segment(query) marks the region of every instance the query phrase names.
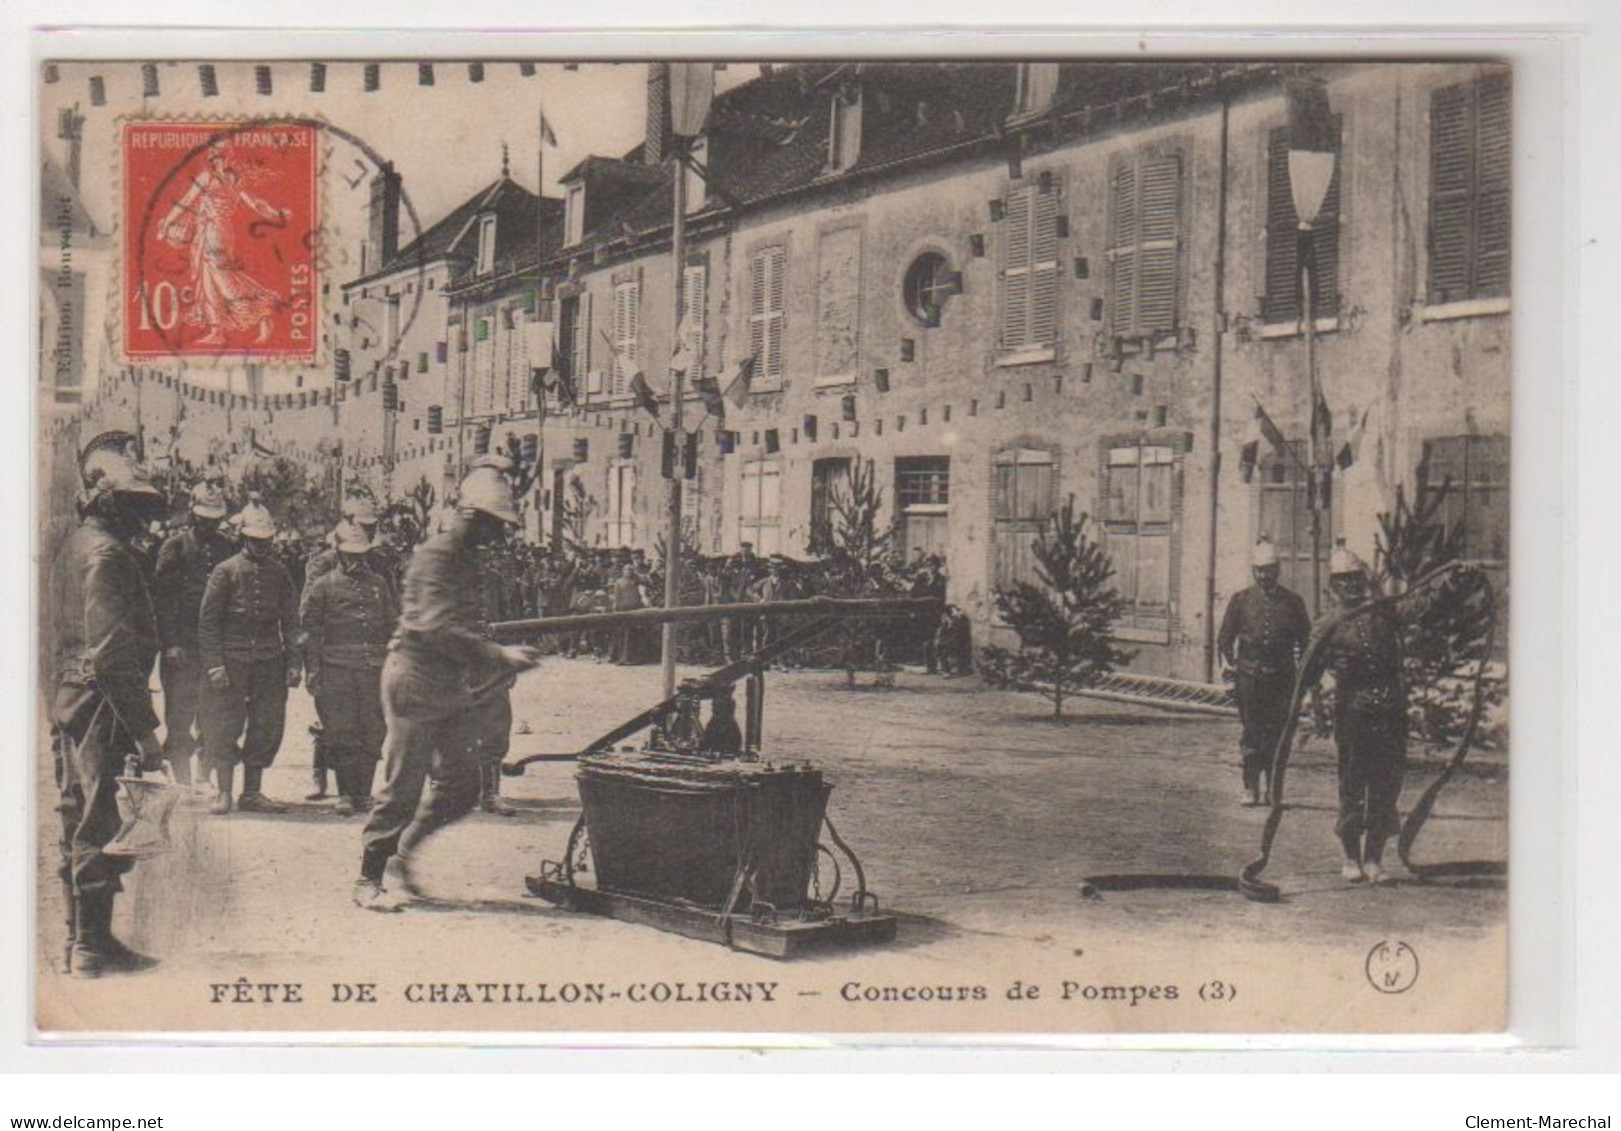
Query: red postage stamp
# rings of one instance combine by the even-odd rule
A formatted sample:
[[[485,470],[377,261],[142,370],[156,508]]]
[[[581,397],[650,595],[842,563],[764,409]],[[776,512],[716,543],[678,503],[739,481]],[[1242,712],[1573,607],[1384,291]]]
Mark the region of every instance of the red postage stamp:
[[[316,128],[309,123],[131,121],[122,130],[124,234],[123,302],[123,349],[130,361],[166,358],[225,358],[314,361],[318,334]]]

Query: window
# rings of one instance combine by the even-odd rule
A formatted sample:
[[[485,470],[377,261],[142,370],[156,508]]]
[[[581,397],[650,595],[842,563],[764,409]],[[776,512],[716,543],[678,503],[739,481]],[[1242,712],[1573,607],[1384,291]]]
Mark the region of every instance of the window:
[[[1053,101],[1059,78],[1059,65],[1055,63],[1023,63],[1018,66],[1015,115],[1039,113],[1049,108]]]
[[[636,466],[632,463],[621,463],[608,466],[608,503],[605,536],[608,547],[630,547],[635,545],[635,525],[634,508],[636,481]]]
[[[589,369],[591,318],[591,296],[587,291],[561,300],[559,314],[559,355],[567,374],[572,380],[577,394],[600,391],[596,389],[588,389],[584,386]]]
[[[903,296],[908,311],[926,327],[936,327],[940,324],[946,299],[956,292],[958,277],[950,268],[945,257],[938,252],[925,252],[917,257],[908,269],[903,284]]]
[[[1299,254],[1302,240],[1292,196],[1288,156],[1288,128],[1282,127],[1270,131],[1268,157],[1268,198],[1264,319],[1268,323],[1294,323],[1300,321],[1302,296]],[[1334,171],[1322,206],[1310,236],[1314,319],[1331,318],[1339,312],[1338,261],[1341,165],[1337,152]],[[1339,121],[1336,117],[1332,126],[1338,151]]]
[[[992,463],[992,519],[993,587],[1006,590],[1018,582],[1037,582],[1033,545],[1044,533],[1055,508],[1057,491],[1056,463],[1053,453],[1046,450],[1020,448],[995,453]]]
[[[861,150],[862,94],[858,85],[836,91],[832,99],[828,169],[835,171],[846,170],[854,166],[859,159]]]
[[[495,263],[497,216],[487,215],[480,218],[478,241],[476,274],[481,275],[488,274],[493,271]]]
[[[1257,539],[1264,537],[1273,543],[1280,555],[1280,583],[1302,597],[1314,613],[1322,607],[1322,598],[1327,594],[1327,561],[1333,545],[1334,518],[1332,496],[1329,509],[1322,514],[1317,545],[1320,590],[1315,605],[1312,596],[1313,549],[1311,508],[1305,468],[1308,460],[1308,445],[1303,441],[1289,441],[1285,455],[1280,455],[1268,445],[1257,476],[1260,498]]]
[[[688,379],[694,380],[705,375],[705,349],[707,310],[707,267],[700,263],[687,265],[683,270],[683,307],[687,339],[688,361]]]
[[[401,328],[401,299],[398,295],[388,299],[385,310],[385,348],[392,353],[398,350]]]
[[[745,462],[743,466],[739,537],[741,541],[752,542],[758,555],[766,555],[781,552],[780,531],[780,491],[781,465],[779,459],[758,459]]]
[[[1429,303],[1438,304],[1509,295],[1510,276],[1511,89],[1508,76],[1502,75],[1433,91],[1431,98],[1430,131],[1431,180],[1429,226]]]
[[[909,558],[922,554],[946,556],[949,548],[948,525],[950,493],[950,459],[944,456],[898,457],[895,462],[896,545],[899,552]]]
[[[1170,631],[1171,562],[1174,476],[1174,453],[1172,447],[1160,445],[1121,445],[1108,449],[1104,478],[1103,525],[1105,544],[1115,567],[1114,585],[1127,606],[1121,622],[1122,627]]]
[[[1499,591],[1506,580],[1509,539],[1509,439],[1502,435],[1440,437],[1426,442],[1418,476],[1421,503],[1428,502],[1432,493],[1445,489],[1438,515],[1448,531],[1462,530],[1462,558],[1486,567]]]
[[[585,229],[585,217],[584,184],[574,183],[567,187],[565,201],[565,227],[564,246],[570,246],[583,242]]]
[[[1061,197],[1056,178],[1047,178],[1047,192],[1037,183],[1011,190],[1005,197],[1003,291],[1001,318],[1001,349],[1005,354],[1034,349],[1050,349],[1057,337],[1058,245],[1058,219]]]
[[[1179,153],[1157,152],[1124,161],[1114,171],[1110,184],[1108,305],[1112,333],[1118,338],[1141,339],[1174,332],[1178,322],[1182,159]]]
[[[613,368],[611,376],[610,395],[615,397],[628,395],[631,379],[637,371],[637,353],[639,322],[639,283],[633,279],[615,284],[611,335],[614,349]]]
[[[809,550],[812,554],[826,555],[834,548],[834,533],[839,527],[837,500],[841,492],[847,493],[850,486],[851,459],[844,457],[818,459],[812,465],[812,479]]]
[[[786,247],[777,245],[756,251],[751,262],[750,331],[751,355],[757,358],[755,381],[781,381],[784,369],[783,333]]]

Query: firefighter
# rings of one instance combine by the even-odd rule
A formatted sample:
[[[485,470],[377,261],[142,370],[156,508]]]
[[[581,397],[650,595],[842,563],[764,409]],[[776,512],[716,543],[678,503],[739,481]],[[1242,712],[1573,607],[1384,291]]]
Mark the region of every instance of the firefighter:
[[[103,849],[121,829],[116,780],[133,754],[145,769],[159,769],[164,758],[147,681],[161,641],[151,595],[129,545],[166,506],[164,495],[150,484],[118,434],[94,440],[79,461],[83,489],[78,500],[80,523],[55,559],[51,576],[52,689],[50,719],[62,827],[60,876],[68,909],[67,964],[72,976],[83,978],[141,971],[157,961],[132,950],[112,934],[113,905],[132,860],[107,855]]]
[[[199,756],[202,777],[208,776],[198,726],[198,709],[204,677],[197,646],[198,618],[207,581],[214,568],[236,552],[237,547],[220,529],[228,511],[219,484],[204,481],[192,488],[189,527],[165,540],[159,552],[152,589],[162,650],[160,673],[164,699],[165,755],[178,782],[190,782],[192,756]]]
[[[327,540],[327,546],[309,559],[305,567],[301,589],[306,592],[312,584],[326,574],[340,568],[341,554],[336,542],[346,525],[358,526],[372,544],[372,571],[387,582],[394,591],[396,606],[398,602],[395,568],[392,553],[377,540],[377,533],[380,522],[373,497],[364,487],[347,491],[341,506],[342,519]],[[306,801],[321,801],[327,797],[327,776],[330,766],[323,722],[311,726],[312,748],[311,791],[304,796]]]
[[[517,679],[515,674],[501,685],[487,690],[475,740],[478,754],[479,788],[479,806],[482,811],[501,817],[515,817],[518,812],[500,798],[501,775],[500,767],[510,749],[510,737],[513,719],[511,692]],[[506,617],[499,571],[499,552],[507,539],[505,534],[483,548],[476,555],[479,562],[478,582],[479,628],[481,635],[489,637],[491,624]],[[507,482],[510,490],[516,466],[512,460],[499,453],[488,453],[475,459],[470,467],[493,470]]]
[[[1287,720],[1294,690],[1297,662],[1311,631],[1311,621],[1302,598],[1279,583],[1280,563],[1275,546],[1264,538],[1256,543],[1252,555],[1253,585],[1235,594],[1228,603],[1218,637],[1218,652],[1224,665],[1236,672],[1235,692],[1241,721],[1242,804],[1248,807],[1270,803],[1271,764],[1276,746]]]
[[[206,676],[201,709],[206,754],[213,767],[218,788],[211,812],[222,815],[231,812],[235,765],[243,765],[243,790],[234,807],[246,812],[278,813],[286,807],[263,796],[262,774],[274,761],[282,740],[288,689],[299,685],[301,674],[297,591],[288,572],[274,554],[275,522],[255,494],[241,512],[242,551],[219,565],[210,576],[202,602],[198,640]]]
[[[340,566],[313,581],[304,591],[300,612],[306,681],[322,725],[322,746],[336,778],[338,796],[336,814],[347,817],[370,804],[375,767],[381,755],[385,727],[380,690],[383,661],[399,610],[392,586],[376,571],[372,560],[373,540],[359,524],[340,524],[335,541]]]
[[[1381,862],[1386,842],[1399,828],[1397,804],[1404,780],[1407,724],[1407,700],[1403,677],[1399,626],[1393,613],[1384,605],[1369,605],[1374,594],[1367,566],[1341,542],[1330,556],[1329,587],[1336,608],[1315,630],[1328,638],[1305,679],[1314,684],[1326,671],[1334,677],[1334,734],[1338,756],[1339,814],[1335,829],[1342,848],[1342,877],[1348,882],[1388,882]]]
[[[481,633],[477,591],[468,583],[477,569],[477,549],[500,540],[519,520],[508,481],[495,468],[473,468],[461,485],[458,508],[445,530],[415,550],[406,571],[400,621],[382,672],[382,696],[387,729],[384,747],[384,782],[364,831],[361,876],[353,889],[356,904],[371,911],[399,911],[411,900],[408,856],[433,832],[471,811],[478,804],[480,787],[478,742],[481,718],[491,694],[504,695],[512,677],[539,662],[535,649],[496,644]]]

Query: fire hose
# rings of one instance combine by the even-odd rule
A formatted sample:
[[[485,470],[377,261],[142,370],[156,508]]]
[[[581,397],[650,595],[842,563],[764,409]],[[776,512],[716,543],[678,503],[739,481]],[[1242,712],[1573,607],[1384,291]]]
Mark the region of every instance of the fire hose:
[[[1498,613],[1496,592],[1478,568],[1454,561],[1425,573],[1399,593],[1377,597],[1330,619],[1308,644],[1299,667],[1286,724],[1274,749],[1271,770],[1271,806],[1262,835],[1259,856],[1244,867],[1238,876],[1190,873],[1144,873],[1095,876],[1081,883],[1082,896],[1095,899],[1100,893],[1155,889],[1236,891],[1253,902],[1279,902],[1280,888],[1259,878],[1270,862],[1271,853],[1285,813],[1284,780],[1304,698],[1318,678],[1315,668],[1329,642],[1347,622],[1381,609],[1392,608],[1417,593],[1461,574],[1477,578],[1487,603],[1485,633],[1472,681],[1472,701],[1467,723],[1446,766],[1416,802],[1398,833],[1397,852],[1404,866],[1418,879],[1503,875],[1507,869],[1502,861],[1458,861],[1433,864],[1415,864],[1410,851],[1442,791],[1460,768],[1476,741],[1486,706],[1485,680],[1496,638]]]

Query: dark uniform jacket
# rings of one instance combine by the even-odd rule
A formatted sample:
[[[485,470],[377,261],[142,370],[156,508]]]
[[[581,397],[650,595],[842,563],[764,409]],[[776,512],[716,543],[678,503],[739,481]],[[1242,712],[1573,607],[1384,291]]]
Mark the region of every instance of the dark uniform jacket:
[[[1319,631],[1332,631],[1333,635],[1318,662],[1335,676],[1335,713],[1340,720],[1350,715],[1405,715],[1406,699],[1403,683],[1399,627],[1394,617],[1387,609],[1378,608],[1340,620],[1330,618]]]
[[[400,654],[412,664],[416,675],[433,681],[447,697],[464,698],[468,689],[479,685],[502,670],[500,646],[484,638],[480,586],[476,584],[480,562],[477,553],[465,545],[455,531],[439,534],[414,550],[405,574],[397,639]]]
[[[1218,638],[1218,652],[1241,672],[1250,675],[1268,675],[1293,671],[1297,653],[1304,648],[1311,632],[1311,622],[1303,601],[1297,594],[1277,585],[1269,595],[1257,584],[1237,593],[1228,604]]]
[[[283,658],[292,672],[299,669],[299,597],[293,582],[284,565],[272,555],[256,562],[243,551],[221,563],[211,574],[202,601],[197,642],[206,669],[222,668],[227,660],[247,663]]]
[[[162,648],[196,646],[200,609],[209,577],[215,567],[236,553],[238,548],[232,541],[217,531],[204,535],[192,528],[169,537],[159,549],[152,588],[152,595]]]
[[[147,682],[159,647],[158,624],[139,560],[97,518],[86,519],[68,539],[56,561],[52,581],[53,668],[56,684],[52,721],[68,729],[85,726],[100,701],[106,700],[132,738],[148,734],[158,727]]]
[[[305,667],[313,677],[324,667],[381,669],[400,609],[390,584],[366,563],[351,572],[340,567],[327,572],[309,583],[304,592],[300,614],[304,643]]]

